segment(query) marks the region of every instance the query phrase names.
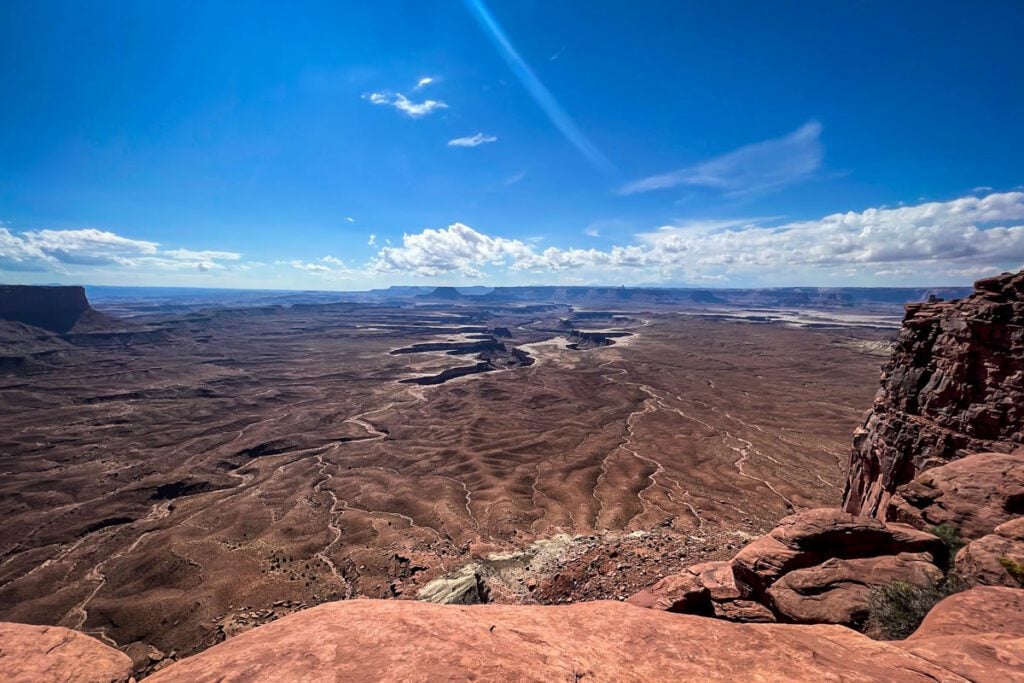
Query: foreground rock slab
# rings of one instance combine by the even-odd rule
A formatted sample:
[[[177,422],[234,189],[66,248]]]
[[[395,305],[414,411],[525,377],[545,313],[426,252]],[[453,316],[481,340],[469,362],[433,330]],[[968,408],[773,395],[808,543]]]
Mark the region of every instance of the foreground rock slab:
[[[843,627],[736,623],[644,609],[609,600],[568,606],[444,605],[399,601],[356,600],[325,604],[262,626],[177,663],[147,679],[153,683],[221,681],[454,680],[523,681],[785,680],[790,681],[964,681],[954,670],[911,653],[896,644],[875,641]],[[985,646],[989,661],[980,662],[1001,680],[1010,680],[1021,671],[1006,673],[1023,641],[1018,636],[984,635],[971,643]],[[928,648],[929,638],[916,639],[914,647]],[[990,600],[984,597],[974,602],[987,605]]]
[[[132,661],[128,656],[83,633],[60,627],[5,623],[0,623],[0,681],[10,683],[120,683],[132,680]]]
[[[973,681],[1020,681],[1024,679],[1024,590],[1002,587],[979,587],[946,598],[933,608],[916,631],[898,645],[907,651]]]

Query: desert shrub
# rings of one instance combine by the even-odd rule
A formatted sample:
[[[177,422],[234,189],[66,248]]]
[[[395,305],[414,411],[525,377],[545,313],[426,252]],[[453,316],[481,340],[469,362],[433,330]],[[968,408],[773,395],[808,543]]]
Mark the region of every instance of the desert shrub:
[[[1019,563],[1008,557],[1003,556],[999,558],[999,563],[1018,584],[1024,586],[1024,564]]]
[[[945,597],[961,591],[966,587],[960,579],[954,575],[950,575],[936,584],[925,588],[905,582],[897,582],[874,589],[869,600],[869,615],[866,632],[877,638],[887,640],[902,640],[915,631],[932,607]]]
[[[955,525],[944,523],[932,527],[930,531],[942,541],[947,546],[949,564],[952,565],[952,562],[959,550],[965,546],[966,542],[961,535],[960,531]]]

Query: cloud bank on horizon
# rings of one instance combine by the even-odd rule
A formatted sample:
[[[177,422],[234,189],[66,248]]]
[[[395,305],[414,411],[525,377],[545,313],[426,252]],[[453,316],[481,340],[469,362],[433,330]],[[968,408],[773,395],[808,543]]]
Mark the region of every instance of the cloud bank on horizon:
[[[605,248],[539,247],[536,242],[490,234],[461,223],[404,234],[400,245],[377,245],[377,235],[371,232],[367,245],[378,250],[361,266],[327,254],[314,260],[279,259],[270,264],[245,260],[239,252],[166,248],[155,242],[133,239],[97,229],[27,231],[21,234],[0,227],[0,269],[17,272],[41,271],[88,277],[91,272],[169,270],[252,272],[257,277],[272,269],[292,269],[319,276],[324,285],[397,282],[488,283],[501,281],[620,284],[639,283],[749,285],[779,286],[806,283],[856,284],[878,278],[901,283],[924,284],[956,283],[1024,267],[1024,192],[1014,191],[892,208],[879,208],[827,215],[818,219],[771,224],[754,219],[708,221],[674,224],[634,234],[630,242]]]

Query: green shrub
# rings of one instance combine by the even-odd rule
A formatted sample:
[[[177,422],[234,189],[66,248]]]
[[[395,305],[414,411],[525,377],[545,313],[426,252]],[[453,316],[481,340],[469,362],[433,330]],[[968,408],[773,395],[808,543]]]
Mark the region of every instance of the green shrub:
[[[960,531],[955,525],[944,523],[932,527],[930,531],[941,540],[946,546],[948,550],[948,555],[949,565],[952,565],[954,559],[959,550],[965,546],[966,542],[961,535]]]
[[[1000,564],[1015,581],[1022,586],[1024,586],[1024,564],[1019,563],[1008,557],[1003,556],[998,559]]]
[[[869,602],[869,616],[866,630],[869,635],[884,640],[902,640],[914,632],[934,605],[947,596],[964,590],[965,586],[956,576],[950,575],[937,584],[929,587],[921,587],[905,582],[897,582],[874,589]]]

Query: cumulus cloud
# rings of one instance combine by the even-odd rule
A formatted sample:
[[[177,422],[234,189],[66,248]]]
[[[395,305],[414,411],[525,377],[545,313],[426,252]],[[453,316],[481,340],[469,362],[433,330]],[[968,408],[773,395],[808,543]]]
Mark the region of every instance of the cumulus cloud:
[[[498,138],[496,136],[486,135],[482,133],[478,133],[472,136],[456,138],[448,141],[447,145],[451,147],[476,147],[483,144],[496,142]]]
[[[122,267],[173,270],[195,269],[204,272],[224,267],[219,261],[237,261],[242,255],[233,252],[208,250],[198,251],[183,249],[161,250],[156,242],[127,238],[112,232],[92,228],[65,230],[35,230],[17,234],[6,228],[0,228],[0,270],[15,271],[67,272],[68,268]]]
[[[370,264],[370,270],[377,273],[408,273],[423,276],[434,276],[447,273],[457,273],[470,276],[480,276],[482,267],[489,265],[500,265],[511,259],[515,261],[530,256],[533,248],[519,240],[488,236],[460,223],[456,223],[444,229],[426,229],[420,233],[403,235],[402,246],[382,248]]]
[[[761,193],[809,179],[821,166],[825,152],[819,138],[823,128],[820,123],[812,120],[786,136],[744,146],[715,158],[667,173],[648,177],[627,183],[618,190],[622,194],[633,194],[683,186],[707,188],[731,196]]]
[[[414,102],[401,93],[392,93],[385,91],[370,93],[362,96],[373,104],[391,106],[412,118],[419,118],[439,109],[443,109],[449,107],[445,102],[438,100],[426,99],[421,102]]]
[[[275,261],[275,265],[282,266],[280,265],[288,266],[294,269],[331,278],[335,278],[348,279],[354,271],[346,265],[343,260],[330,255],[326,255],[314,261],[304,261],[300,259],[286,260]]]
[[[664,227],[636,235],[633,244],[614,246],[607,250],[551,247],[541,250],[525,241],[487,235],[460,223],[403,236],[402,246],[384,247],[369,265],[374,272],[435,276],[452,273],[478,278],[491,268],[536,272],[582,270],[605,274],[611,271],[643,271],[643,278],[702,280],[751,279],[779,280],[796,276],[912,278],[939,276],[963,278],[970,274],[987,274],[1024,263],[1024,193],[1014,192],[894,208],[832,214],[819,219],[767,225],[755,218],[730,221],[700,221]]]

